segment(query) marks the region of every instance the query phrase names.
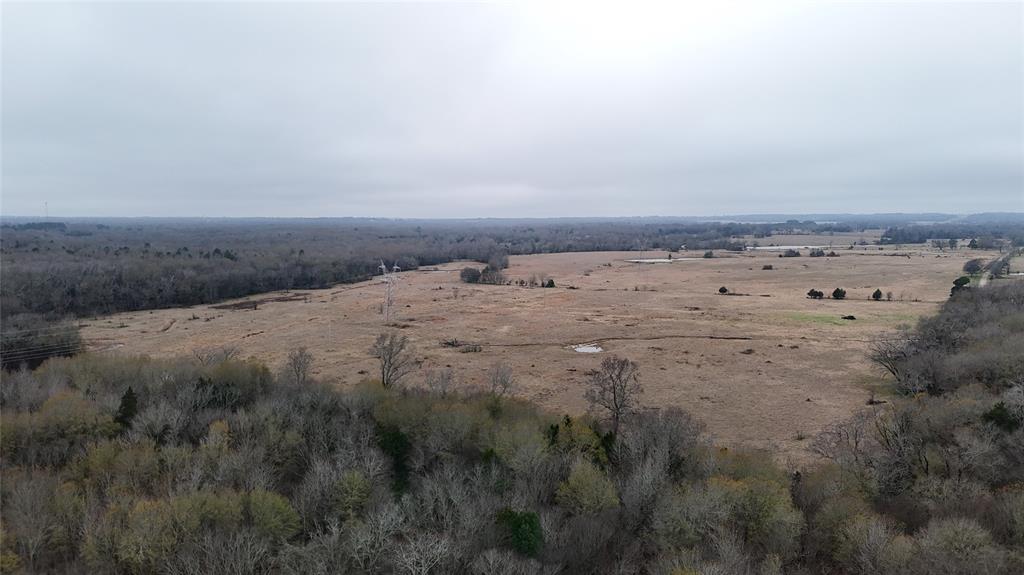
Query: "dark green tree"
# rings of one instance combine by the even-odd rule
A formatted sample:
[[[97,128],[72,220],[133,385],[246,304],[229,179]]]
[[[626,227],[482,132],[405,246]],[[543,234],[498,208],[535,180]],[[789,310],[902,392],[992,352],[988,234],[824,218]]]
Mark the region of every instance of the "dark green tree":
[[[130,385],[120,399],[119,407],[116,415],[114,421],[124,429],[129,428],[132,421],[138,412],[137,397]]]
[[[519,512],[506,508],[499,512],[497,517],[498,523],[505,527],[509,534],[511,546],[519,553],[532,557],[537,555],[543,543],[543,531],[537,513],[528,511]]]
[[[872,299],[876,300],[874,301],[879,301],[883,297],[883,293],[880,289],[876,289],[872,294]]]
[[[845,289],[841,288],[836,288],[832,293],[832,299],[845,299],[847,293]]]

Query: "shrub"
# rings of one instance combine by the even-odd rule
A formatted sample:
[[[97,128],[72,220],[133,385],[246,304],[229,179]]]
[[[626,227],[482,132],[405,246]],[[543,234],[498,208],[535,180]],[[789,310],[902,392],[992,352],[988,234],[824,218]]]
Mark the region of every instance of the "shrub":
[[[706,259],[714,258],[715,256],[712,250],[707,250],[703,255],[702,257]]]
[[[573,464],[568,478],[560,484],[557,490],[557,498],[559,503],[580,514],[593,514],[617,507],[619,503],[617,492],[613,483],[593,464],[584,460],[580,460]]]
[[[360,516],[370,498],[371,490],[371,483],[362,472],[355,470],[350,470],[343,473],[335,485],[335,508],[344,519],[353,519]]]
[[[479,269],[472,267],[464,267],[460,273],[460,278],[462,282],[469,283],[479,283],[481,276],[481,272]]]
[[[728,506],[720,491],[707,489],[703,486],[681,487],[658,500],[652,514],[652,529],[655,541],[663,550],[670,551],[692,548],[724,528],[728,513]]]
[[[832,299],[845,299],[847,293],[845,289],[841,288],[836,288],[832,293]]]
[[[780,257],[800,257],[801,255],[799,251],[798,250],[790,249],[786,249],[781,255],[780,253]]]
[[[286,499],[277,493],[260,490],[255,490],[248,495],[248,513],[255,532],[265,538],[275,542],[282,542],[288,540],[298,532],[301,524],[298,514]]]
[[[729,293],[729,289],[727,287],[723,286],[718,289],[718,293],[722,294],[726,294]]]
[[[826,254],[824,250],[820,249],[812,249],[809,254],[810,257],[824,257]]]
[[[762,266],[762,270],[774,270],[773,265],[769,264],[766,264]]]
[[[549,278],[545,284],[544,285],[545,288],[552,288],[556,287],[554,280]]]
[[[964,273],[972,275],[980,272],[983,268],[984,263],[985,259],[976,258],[968,261],[964,264],[962,269]]]
[[[1004,401],[1000,401],[982,415],[983,420],[994,425],[1000,429],[1008,433],[1012,433],[1020,427],[1022,423],[1018,415],[1010,410]]]
[[[854,517],[841,527],[840,544],[835,557],[841,565],[849,566],[850,572],[859,575],[895,575],[905,573],[913,559],[915,550],[911,539],[899,533],[887,520],[868,514],[862,514]]]
[[[878,301],[882,299],[883,295],[882,291],[880,289],[876,289],[872,294],[871,298],[877,301]]]
[[[917,572],[932,575],[969,575],[977,573],[998,574],[1003,572],[1007,559],[1005,550],[993,542],[990,534],[973,520],[964,518],[934,519],[924,531],[917,536]]]
[[[970,278],[966,276],[961,276],[956,278],[953,283],[954,285],[950,292],[951,297],[955,295],[959,292],[968,289],[967,287],[970,282]]]
[[[807,297],[814,299],[822,299],[824,296],[824,292],[811,288],[807,293]]]
[[[504,527],[508,534],[512,548],[524,555],[534,557],[538,554],[543,543],[543,530],[537,513],[528,511],[518,512],[507,508],[499,511],[497,518],[498,523]]]
[[[740,536],[750,545],[762,554],[775,553],[783,557],[789,557],[796,553],[798,546],[798,539],[803,527],[803,519],[799,511],[793,507],[788,490],[785,485],[768,479],[754,478],[735,480],[721,477],[711,479],[710,488],[721,491],[728,504],[730,521]]]

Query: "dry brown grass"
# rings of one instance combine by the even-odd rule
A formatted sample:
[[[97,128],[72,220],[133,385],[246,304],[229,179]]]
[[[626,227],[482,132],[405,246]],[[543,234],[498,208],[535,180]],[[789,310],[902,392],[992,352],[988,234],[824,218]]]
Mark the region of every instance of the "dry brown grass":
[[[557,289],[462,284],[458,277],[464,262],[400,275],[395,325],[415,343],[423,369],[452,367],[459,386],[483,384],[488,367],[501,360],[514,367],[519,394],[556,411],[583,412],[585,371],[597,368],[604,354],[576,353],[572,344],[598,342],[606,351],[638,361],[646,406],[680,405],[698,415],[722,444],[768,447],[784,458],[807,458],[805,437],[864,405],[880,376],[864,357],[867,344],[874,335],[935,311],[966,259],[988,255],[966,250],[942,253],[916,245],[907,249],[863,247],[848,252],[849,238],[801,238],[800,244],[833,241],[840,258],[780,258],[774,253],[721,253],[715,259],[700,259],[701,252],[675,255],[696,258],[669,264],[629,264],[636,253],[574,253],[513,257],[506,277],[515,280],[536,274],[555,278]],[[89,321],[82,332],[91,349],[160,356],[190,355],[194,349],[233,346],[272,365],[282,365],[290,349],[304,346],[314,354],[316,376],[348,386],[375,373],[375,362],[367,350],[384,327],[379,310],[384,287],[377,280],[330,289],[258,296],[259,305],[208,306],[121,314]],[[835,286],[848,289],[847,301],[809,300],[804,295],[812,286],[829,294]],[[453,338],[482,347],[480,353],[463,353],[440,342]],[[874,288],[892,292],[897,300],[876,302],[869,299]],[[790,244],[782,235],[760,243]],[[720,285],[742,296],[718,295]],[[422,374],[413,374],[409,383],[421,384]],[[842,315],[856,315],[856,321],[839,320]]]

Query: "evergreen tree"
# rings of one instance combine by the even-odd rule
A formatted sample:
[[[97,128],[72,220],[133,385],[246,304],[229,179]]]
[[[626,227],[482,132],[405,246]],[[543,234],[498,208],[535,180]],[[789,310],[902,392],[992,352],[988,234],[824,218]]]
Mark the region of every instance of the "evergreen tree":
[[[121,398],[119,407],[116,415],[114,421],[125,429],[129,428],[132,421],[138,412],[137,397],[130,385]]]

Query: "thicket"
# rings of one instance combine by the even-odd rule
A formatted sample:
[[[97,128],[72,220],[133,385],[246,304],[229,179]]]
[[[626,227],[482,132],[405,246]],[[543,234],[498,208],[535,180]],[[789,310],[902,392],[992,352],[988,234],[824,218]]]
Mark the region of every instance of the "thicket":
[[[927,350],[939,345],[965,363],[949,369],[927,393],[891,398],[826,429],[812,444],[824,462],[795,472],[782,469],[764,452],[715,448],[696,419],[678,409],[642,409],[634,404],[595,402],[603,418],[556,416],[508,395],[503,386],[446,386],[442,392],[370,381],[343,391],[282,371],[279,378],[260,363],[227,358],[209,361],[90,356],[50,360],[36,370],[11,373],[0,384],[3,540],[0,558],[5,571],[91,573],[537,573],[918,574],[1019,573],[1024,567],[1024,373],[1019,354],[992,345],[1020,346],[1022,286],[1005,286],[960,294],[909,334],[915,341],[898,373],[922,382],[935,375]],[[611,357],[590,378],[593,389],[639,389],[643,366]]]

